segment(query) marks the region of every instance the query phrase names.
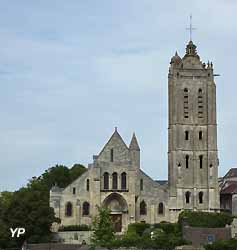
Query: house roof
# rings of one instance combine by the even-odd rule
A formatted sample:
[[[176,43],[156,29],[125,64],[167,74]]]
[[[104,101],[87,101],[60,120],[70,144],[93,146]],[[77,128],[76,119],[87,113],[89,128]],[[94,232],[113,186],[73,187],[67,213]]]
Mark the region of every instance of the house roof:
[[[225,178],[230,178],[237,177],[237,168],[231,168],[224,177]]]
[[[226,186],[222,188],[220,193],[223,194],[236,194],[237,192],[237,182],[227,182],[227,186]]]

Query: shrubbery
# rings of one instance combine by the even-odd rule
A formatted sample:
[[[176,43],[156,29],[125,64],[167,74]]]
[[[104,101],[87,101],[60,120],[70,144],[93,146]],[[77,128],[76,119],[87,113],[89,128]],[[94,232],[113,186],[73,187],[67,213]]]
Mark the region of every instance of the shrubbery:
[[[207,250],[236,250],[237,248],[237,240],[233,239],[229,240],[227,240],[217,241],[210,245],[206,245],[205,248]]]
[[[60,228],[59,227],[59,231],[89,231],[91,230],[90,226],[86,225],[82,225],[84,224],[80,225],[74,225],[64,226]]]
[[[128,235],[129,233],[133,233],[133,232],[140,236],[142,236],[142,235],[146,229],[150,227],[150,224],[145,223],[141,222],[142,223],[133,223],[128,225]]]
[[[196,212],[188,211],[184,211],[180,213],[178,223],[181,227],[182,221],[185,218],[186,221],[189,226],[196,227],[206,227],[213,228],[224,227],[228,224],[229,226],[232,222],[234,217],[230,214],[225,213],[221,213],[201,212]]]
[[[128,226],[128,230],[123,236],[112,241],[110,247],[114,248],[119,247],[136,247],[142,249],[164,249],[168,250],[173,249],[177,246],[186,244],[187,242],[182,239],[181,233],[177,224],[166,223],[162,223],[151,225],[144,223],[133,223]]]

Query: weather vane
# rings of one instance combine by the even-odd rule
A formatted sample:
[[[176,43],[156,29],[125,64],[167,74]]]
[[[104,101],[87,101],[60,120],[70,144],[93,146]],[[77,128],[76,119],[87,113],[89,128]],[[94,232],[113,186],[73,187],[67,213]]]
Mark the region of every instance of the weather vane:
[[[192,13],[190,16],[190,24],[188,28],[185,29],[188,30],[189,30],[190,34],[190,41],[192,41],[192,31],[197,29],[193,27],[192,22]]]

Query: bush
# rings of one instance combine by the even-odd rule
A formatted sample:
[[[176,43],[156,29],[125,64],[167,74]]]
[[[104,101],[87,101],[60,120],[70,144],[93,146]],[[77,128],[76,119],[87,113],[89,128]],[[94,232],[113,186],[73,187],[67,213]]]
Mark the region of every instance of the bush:
[[[141,222],[139,223],[133,223],[128,225],[128,233],[133,232],[135,232],[138,236],[142,236],[142,235],[146,229],[150,227],[150,224]]]
[[[182,222],[182,220],[185,218],[186,221],[189,226],[196,227],[208,227],[213,228],[224,227],[228,224],[229,225],[232,223],[234,216],[230,215],[232,214],[222,213],[221,213],[201,212],[184,211],[180,213],[178,223],[181,228]]]
[[[237,240],[233,239],[229,240],[227,240],[217,241],[210,245],[208,245],[204,246],[206,250],[236,250],[237,248]]]
[[[90,226],[86,225],[82,225],[84,224],[80,225],[74,225],[64,226],[60,228],[59,227],[59,231],[89,231],[91,230]]]
[[[188,243],[181,238],[181,233],[178,229],[178,225],[169,223],[161,223],[151,226],[145,223],[134,223],[129,225],[128,230],[126,234],[112,241],[110,247],[114,248],[125,247],[129,248],[130,247],[135,247],[139,249],[163,249],[170,250],[174,249],[177,245],[184,245]]]
[[[155,227],[153,228],[158,228],[163,230],[164,232],[168,234],[172,233],[176,234],[180,234],[181,232],[179,225],[176,223],[163,222],[161,223],[157,223],[153,225]]]

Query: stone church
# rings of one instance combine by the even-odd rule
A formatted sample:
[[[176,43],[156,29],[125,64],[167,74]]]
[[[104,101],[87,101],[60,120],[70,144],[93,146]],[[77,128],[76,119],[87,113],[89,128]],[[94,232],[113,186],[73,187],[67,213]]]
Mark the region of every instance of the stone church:
[[[123,140],[116,128],[114,132],[99,154],[93,156],[93,163],[89,164],[86,172],[64,189],[54,186],[50,192],[50,206],[54,208],[56,216],[60,218],[63,226],[70,225],[91,224],[94,217],[97,213],[97,206],[103,206],[109,208],[111,212],[111,217],[117,232],[125,231],[129,223],[139,222],[156,223],[163,221],[173,222],[177,221],[179,213],[185,209],[196,211],[220,211],[220,203],[218,177],[217,126],[216,121],[216,86],[214,80],[213,63],[202,63],[193,42],[190,40],[186,47],[186,53],[182,58],[176,53],[171,59],[168,76],[169,123],[168,132],[168,181],[156,181],[143,172],[140,165],[140,148],[135,134],[133,133],[129,147]]]

